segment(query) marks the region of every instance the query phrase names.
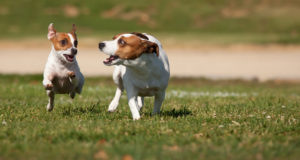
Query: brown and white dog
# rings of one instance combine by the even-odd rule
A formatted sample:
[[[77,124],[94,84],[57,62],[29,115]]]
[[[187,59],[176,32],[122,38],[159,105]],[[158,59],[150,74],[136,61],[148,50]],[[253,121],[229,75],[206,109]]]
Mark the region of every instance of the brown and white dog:
[[[70,33],[57,33],[52,23],[48,26],[48,38],[52,44],[52,48],[45,67],[44,73],[43,86],[45,87],[47,94],[49,98],[49,102],[47,106],[47,110],[50,111],[54,108],[54,98],[55,94],[69,94],[72,99],[74,98],[76,93],[80,94],[84,83],[84,77],[80,71],[78,64],[76,60],[77,50],[77,45],[78,43],[76,35],[76,28],[74,24]]]
[[[117,88],[114,99],[112,101],[109,106],[108,111],[112,112],[115,111],[119,103],[122,91],[125,89],[127,93],[128,103],[134,120],[140,119],[140,114],[139,112],[143,105],[143,100],[145,96],[155,96],[154,108],[152,114],[156,114],[160,112],[160,109],[165,97],[165,91],[167,87],[170,75],[168,58],[163,49],[160,42],[153,36],[143,33],[138,33],[134,32],[129,34],[119,34],[113,37],[113,41],[106,41],[99,43],[99,49],[110,57],[106,59],[103,63],[108,66],[115,65],[115,69],[113,75],[113,81],[117,84]]]

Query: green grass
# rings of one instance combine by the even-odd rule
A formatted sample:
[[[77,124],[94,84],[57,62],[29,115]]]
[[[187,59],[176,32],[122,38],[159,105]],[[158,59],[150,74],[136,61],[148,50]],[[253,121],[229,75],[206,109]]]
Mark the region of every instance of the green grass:
[[[300,159],[300,153],[300,84],[295,84],[268,82],[264,83],[252,82],[246,82],[238,80],[226,81],[212,81],[204,79],[171,79],[167,92],[167,97],[163,105],[161,114],[157,116],[151,116],[153,98],[147,98],[139,121],[133,121],[127,104],[126,95],[122,96],[119,108],[116,113],[107,113],[107,107],[114,94],[115,88],[111,79],[106,77],[94,78],[87,78],[82,95],[76,97],[73,101],[66,95],[57,95],[54,110],[50,113],[46,111],[47,97],[41,83],[42,75],[0,75],[0,159],[92,159],[96,158],[119,159],[125,155],[129,155],[136,159],[254,159]]]
[[[19,0],[18,2],[9,0],[0,0],[0,39],[47,35],[47,27],[50,22],[54,22],[60,31],[69,31],[72,23],[76,23],[80,34],[87,36],[100,36],[105,33],[114,34],[121,32],[128,32],[135,31],[157,33],[167,33],[179,35],[190,34],[197,38],[202,36],[203,34],[215,37],[219,35],[233,35],[243,42],[245,35],[249,37],[258,43],[262,42],[273,43],[300,43],[300,19],[295,15],[300,15],[300,0],[285,0],[267,1],[249,0],[245,1],[235,0],[226,1],[220,0],[150,0],[141,0],[137,1],[127,0],[113,0],[107,1],[91,0],[87,1],[77,0],[62,0],[58,1],[48,0]]]

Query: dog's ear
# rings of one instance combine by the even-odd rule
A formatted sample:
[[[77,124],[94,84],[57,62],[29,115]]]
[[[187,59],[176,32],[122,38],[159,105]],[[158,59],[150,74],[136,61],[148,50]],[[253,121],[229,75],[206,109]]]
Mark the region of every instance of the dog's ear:
[[[53,23],[50,23],[48,27],[48,36],[47,36],[49,40],[50,40],[56,36],[56,31],[54,27]]]
[[[75,33],[76,31],[76,27],[74,23],[72,26],[72,28],[71,33],[73,34],[77,34]]]
[[[120,33],[114,36],[113,37],[112,39],[114,40],[120,36],[120,35],[124,33]]]
[[[159,47],[156,43],[145,40],[142,41],[144,42],[142,42],[145,49],[144,48],[144,53],[156,53],[157,57],[159,56]]]
[[[149,40],[149,38],[145,35],[141,33],[137,32],[133,32],[130,34],[133,34],[143,39]]]

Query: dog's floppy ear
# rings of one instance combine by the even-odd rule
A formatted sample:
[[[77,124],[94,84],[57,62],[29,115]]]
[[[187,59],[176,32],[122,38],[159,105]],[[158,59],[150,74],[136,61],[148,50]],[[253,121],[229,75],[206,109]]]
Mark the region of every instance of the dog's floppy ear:
[[[130,34],[133,34],[143,39],[149,40],[149,38],[145,35],[141,33],[137,32],[133,32]]]
[[[76,30],[76,27],[74,23],[72,26],[72,28],[71,33],[74,34],[75,34]]]
[[[48,36],[47,36],[49,40],[50,40],[56,36],[56,31],[54,27],[53,23],[50,23],[48,27]]]
[[[145,40],[144,39],[143,44],[145,48],[144,53],[156,53],[157,57],[159,56],[159,47],[156,43]]]

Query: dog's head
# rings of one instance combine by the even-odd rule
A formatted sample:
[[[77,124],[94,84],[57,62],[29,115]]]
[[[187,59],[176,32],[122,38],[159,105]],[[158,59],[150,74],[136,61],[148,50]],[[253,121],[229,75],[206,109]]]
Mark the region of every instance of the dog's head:
[[[76,33],[76,28],[75,24],[73,24],[71,32],[67,33],[57,33],[55,29],[53,23],[51,23],[48,28],[48,38],[51,42],[55,51],[55,52],[60,59],[65,62],[69,63],[73,63],[75,59],[75,57],[77,53],[77,47],[78,43]]]
[[[141,33],[132,32],[134,33],[117,34],[119,35],[114,36],[112,41],[104,41],[99,43],[99,49],[106,54],[111,56],[102,62],[106,65],[117,65],[122,64],[124,60],[133,60],[139,57],[143,54],[149,54],[149,53],[154,55],[159,56],[159,48],[157,44],[150,41],[148,41],[148,37]]]

